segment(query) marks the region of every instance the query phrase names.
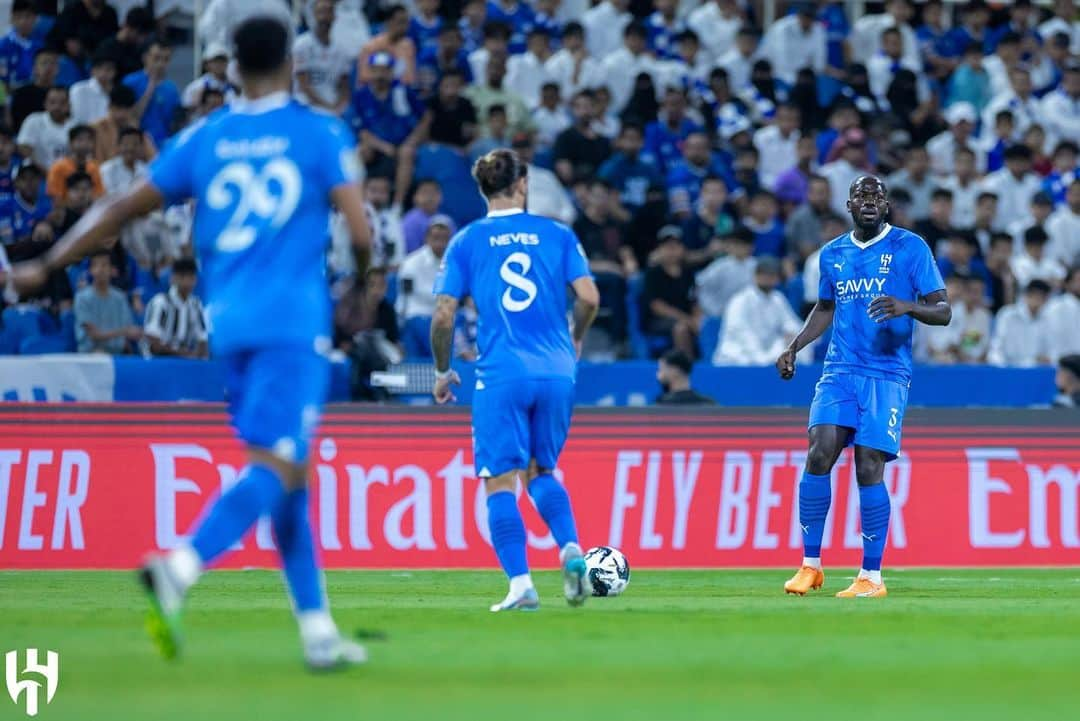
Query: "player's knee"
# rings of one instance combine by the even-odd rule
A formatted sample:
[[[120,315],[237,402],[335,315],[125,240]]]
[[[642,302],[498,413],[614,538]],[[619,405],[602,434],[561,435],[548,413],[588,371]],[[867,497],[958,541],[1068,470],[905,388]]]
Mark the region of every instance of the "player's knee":
[[[856,458],[856,478],[858,485],[863,487],[870,486],[883,482],[885,461],[884,457],[879,453],[859,453]]]
[[[488,495],[503,491],[516,492],[516,484],[518,473],[516,470],[501,475],[489,477],[485,479],[485,488]]]

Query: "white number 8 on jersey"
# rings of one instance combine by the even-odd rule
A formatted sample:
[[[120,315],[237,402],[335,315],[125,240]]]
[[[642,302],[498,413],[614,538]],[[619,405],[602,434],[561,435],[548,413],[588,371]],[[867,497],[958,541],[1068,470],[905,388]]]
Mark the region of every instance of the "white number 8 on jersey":
[[[535,300],[538,290],[536,284],[524,276],[531,270],[532,261],[530,255],[519,251],[509,255],[500,268],[500,276],[510,287],[504,291],[501,301],[504,308],[510,312],[521,312],[528,308]],[[514,289],[525,294],[526,298],[515,298]],[[518,266],[516,269],[510,266]]]

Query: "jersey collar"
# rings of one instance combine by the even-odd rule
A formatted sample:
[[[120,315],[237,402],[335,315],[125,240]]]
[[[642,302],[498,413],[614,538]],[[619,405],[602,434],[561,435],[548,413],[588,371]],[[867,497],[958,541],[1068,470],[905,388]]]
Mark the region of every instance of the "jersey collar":
[[[856,238],[854,231],[850,231],[850,238],[853,244],[857,247],[864,250],[881,240],[892,230],[892,226],[890,224],[886,223],[879,234],[867,241],[861,241]]]
[[[238,98],[230,105],[230,110],[235,113],[239,113],[255,115],[264,113],[284,107],[290,102],[290,96],[288,92],[284,91],[279,91],[253,100],[243,97]]]
[[[524,213],[524,210],[520,208],[507,208],[509,209],[497,210],[492,210],[487,213],[487,217],[504,217]]]

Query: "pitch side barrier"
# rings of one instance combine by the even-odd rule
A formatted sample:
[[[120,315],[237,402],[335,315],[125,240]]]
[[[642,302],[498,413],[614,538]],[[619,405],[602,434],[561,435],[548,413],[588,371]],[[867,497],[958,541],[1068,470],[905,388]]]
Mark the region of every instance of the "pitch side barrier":
[[[675,412],[652,409],[579,410],[557,474],[567,485],[576,508],[583,544],[621,547],[636,567],[789,567],[801,557],[794,491],[805,460],[805,411],[732,409]],[[0,568],[132,568],[147,550],[175,548],[209,497],[235,481],[245,458],[220,405],[0,404]],[[906,420],[902,455],[885,472],[894,503],[887,556],[890,566],[1021,566],[1080,565],[1080,423],[1068,411],[911,410]],[[337,406],[330,408],[313,449],[311,498],[315,537],[326,565],[333,568],[492,568],[483,491],[473,471],[468,411]],[[854,475],[849,452],[842,457],[833,475],[836,496],[824,534],[828,564],[857,566],[861,551]],[[264,519],[225,562],[227,567],[275,566],[270,524]],[[532,562],[541,568],[554,562],[553,543],[526,495],[522,498]]]

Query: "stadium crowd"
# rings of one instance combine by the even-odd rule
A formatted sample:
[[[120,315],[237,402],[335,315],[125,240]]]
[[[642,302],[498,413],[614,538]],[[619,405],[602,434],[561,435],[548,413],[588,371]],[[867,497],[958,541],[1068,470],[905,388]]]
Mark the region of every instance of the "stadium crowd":
[[[357,135],[375,244],[371,270],[357,279],[344,222],[331,223],[328,268],[336,301],[334,343],[366,369],[430,354],[428,338],[435,275],[453,232],[485,211],[468,173],[473,160],[493,149],[511,147],[529,162],[529,210],[574,227],[603,296],[601,313],[585,347],[591,360],[657,356],[673,348],[688,357],[726,365],[771,365],[817,299],[819,247],[851,228],[845,205],[851,180],[867,172],[886,179],[893,222],[925,237],[940,265],[954,309],[949,327],[918,327],[916,358],[935,363],[1048,364],[1080,351],[1080,24],[1072,0],[1041,4],[888,0],[853,18],[846,3],[778,2],[779,19],[761,28],[762,7],[744,0],[417,0],[402,5],[354,0],[308,0],[294,44],[295,95],[301,101],[341,116]],[[168,18],[185,3],[162,3],[12,0],[9,31],[0,40],[0,80],[5,114],[0,129],[0,277],[12,261],[40,256],[100,198],[126,189],[171,136],[233,100],[227,31],[247,15],[270,12],[292,19],[286,0],[210,0],[195,26],[203,49],[201,75],[184,88],[169,80]],[[0,353],[75,351],[207,357],[207,334],[190,240],[191,207],[175,205],[126,230],[111,250],[57,274],[38,297],[18,299],[7,289]],[[461,358],[475,358],[475,314],[463,306],[455,349]],[[803,352],[821,358],[825,342]]]

